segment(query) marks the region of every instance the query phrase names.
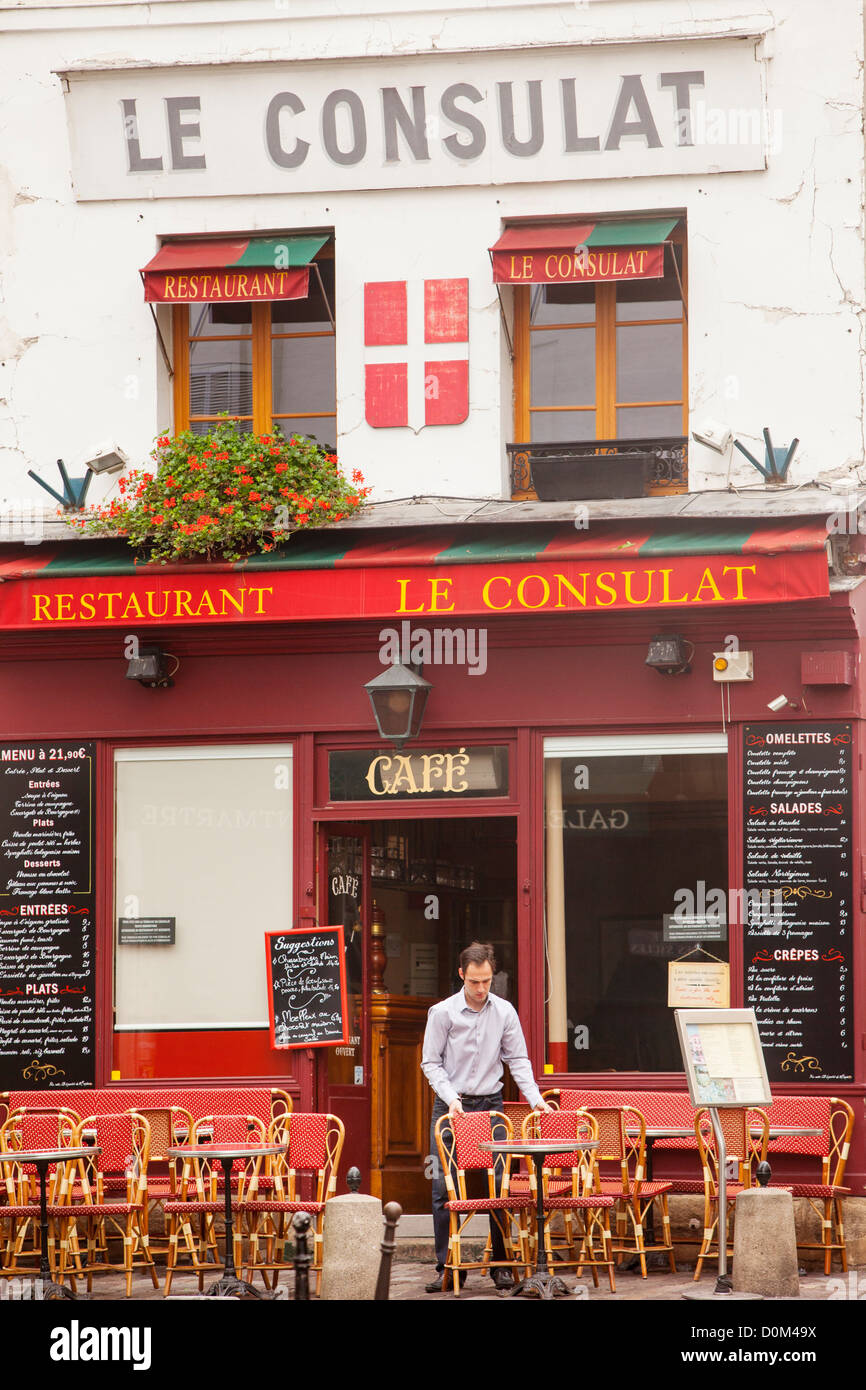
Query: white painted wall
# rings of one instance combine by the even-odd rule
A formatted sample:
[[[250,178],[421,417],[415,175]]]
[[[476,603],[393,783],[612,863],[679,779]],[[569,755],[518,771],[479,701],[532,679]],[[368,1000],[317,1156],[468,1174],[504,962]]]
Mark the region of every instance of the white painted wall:
[[[457,0],[444,11],[417,0],[379,0],[372,17],[361,0],[153,0],[149,3],[24,2],[0,5],[0,275],[0,507],[41,505],[44,495],[25,475],[31,467],[52,481],[56,456],[77,467],[95,444],[112,438],[139,464],[170,419],[170,390],[138,273],[164,236],[334,227],[336,240],[339,454],[346,469],[361,468],[379,500],[425,493],[486,497],[506,496],[504,445],[511,437],[508,361],[487,250],[510,217],[684,210],[688,218],[691,424],[715,416],[761,456],[761,427],[769,426],[778,445],[800,436],[793,482],[865,477],[863,407],[864,327],[862,5],[851,0],[780,0],[767,6],[731,0],[585,0],[581,3]],[[564,179],[558,158],[521,161],[518,184],[491,166],[492,183],[401,188],[328,187],[326,167],[306,191],[163,197],[171,181],[155,182],[151,197],[75,201],[66,105],[59,70],[119,70],[180,65],[189,84],[202,82],[201,64],[251,63],[289,89],[311,70],[335,86],[364,59],[371,84],[383,80],[392,54],[423,83],[450,62],[462,73],[468,60],[441,56],[480,50],[522,83],[526,70],[520,48],[531,47],[539,76],[553,71],[562,45],[629,44],[620,71],[641,74],[658,68],[659,42],[763,34],[758,73],[773,120],[766,168],[712,173],[712,152],[703,152],[704,171],[622,176],[640,165],[641,148],[619,166],[606,154],[596,178]],[[374,431],[363,421],[363,282],[467,275],[470,285],[470,416],[462,426]],[[695,443],[689,451],[692,489],[755,484],[759,477],[739,454],[719,455]],[[96,183],[116,142],[116,104],[104,129],[90,128],[75,161]],[[101,478],[90,490],[96,500],[116,485]],[[754,44],[743,41],[741,63],[755,65]],[[371,167],[368,185],[386,177]],[[743,68],[748,91],[756,74]]]

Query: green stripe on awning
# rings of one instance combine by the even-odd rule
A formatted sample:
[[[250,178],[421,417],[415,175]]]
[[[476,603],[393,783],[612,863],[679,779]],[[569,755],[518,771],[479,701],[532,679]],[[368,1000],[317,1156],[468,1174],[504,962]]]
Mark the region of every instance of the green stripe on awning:
[[[636,221],[598,223],[586,239],[586,245],[591,247],[642,246],[657,245],[664,242],[679,220],[679,218]]]
[[[265,553],[258,553],[236,564],[235,568],[257,571],[266,570],[333,569],[337,561],[341,559],[360,543],[357,535],[327,531],[316,533],[294,533],[290,542]]]
[[[234,264],[238,266],[249,266],[282,269],[300,268],[308,265],[329,239],[328,234],[315,236],[304,236],[251,239],[246,249]]]
[[[551,538],[551,527],[521,527],[512,528],[517,534],[512,537],[501,531],[485,531],[450,545],[439,552],[435,560],[435,564],[454,563],[474,563],[536,560]]]
[[[640,548],[639,553],[641,557],[656,555],[685,556],[731,554],[742,554],[746,544],[758,527],[754,523],[744,529],[725,528],[721,529],[694,527],[685,532],[657,528],[652,535]]]

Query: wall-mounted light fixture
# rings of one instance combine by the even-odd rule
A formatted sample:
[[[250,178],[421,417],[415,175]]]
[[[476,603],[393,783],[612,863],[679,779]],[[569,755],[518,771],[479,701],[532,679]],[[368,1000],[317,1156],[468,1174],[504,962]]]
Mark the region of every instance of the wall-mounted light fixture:
[[[431,686],[419,672],[396,662],[365,685],[370,701],[379,734],[400,750],[407,739],[416,738],[420,731]]]
[[[679,634],[661,634],[653,637],[650,641],[645,664],[665,675],[678,675],[691,673],[691,660],[694,654],[694,645]]]
[[[174,685],[173,678],[179,668],[179,660],[155,646],[141,646],[137,655],[128,659],[125,678],[138,681],[142,686],[149,688],[167,688]],[[169,660],[175,663],[170,672],[166,669]]]
[[[777,713],[787,709],[799,709],[799,703],[790,700],[785,694],[781,694],[776,697],[767,703],[767,707],[772,711]]]

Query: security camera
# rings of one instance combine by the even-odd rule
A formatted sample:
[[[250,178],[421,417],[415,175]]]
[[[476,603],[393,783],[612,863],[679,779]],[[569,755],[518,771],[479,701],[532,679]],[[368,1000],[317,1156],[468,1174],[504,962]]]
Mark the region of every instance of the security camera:
[[[723,454],[732,442],[732,432],[727,426],[715,420],[707,419],[692,431],[693,439]]]
[[[107,442],[94,449],[90,458],[85,461],[85,466],[94,474],[121,472],[129,460],[128,456],[117,446]]]
[[[798,708],[796,702],[790,701],[786,695],[781,694],[768,702],[767,707],[774,712],[778,712],[785,708],[789,708],[794,709]]]

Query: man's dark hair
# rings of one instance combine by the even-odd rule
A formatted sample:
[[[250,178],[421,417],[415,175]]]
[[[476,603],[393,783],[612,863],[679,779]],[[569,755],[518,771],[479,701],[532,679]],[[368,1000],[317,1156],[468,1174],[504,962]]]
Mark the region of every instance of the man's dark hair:
[[[469,964],[481,965],[489,961],[494,975],[497,968],[493,947],[491,943],[482,943],[475,940],[460,953],[459,964],[461,970],[465,971]]]

